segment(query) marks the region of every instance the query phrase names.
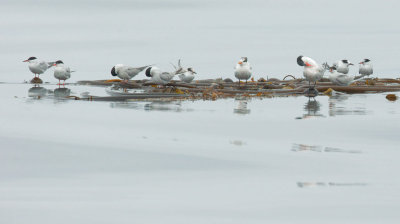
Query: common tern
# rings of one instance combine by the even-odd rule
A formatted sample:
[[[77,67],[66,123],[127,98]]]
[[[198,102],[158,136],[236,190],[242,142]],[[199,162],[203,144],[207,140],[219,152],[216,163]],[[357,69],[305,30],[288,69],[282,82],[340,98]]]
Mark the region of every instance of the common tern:
[[[139,67],[134,67],[128,66],[121,64],[116,64],[111,70],[111,75],[114,76],[118,76],[118,77],[126,82],[127,82],[135,76],[145,69],[150,66],[150,65]]]
[[[59,60],[55,62],[54,63],[55,68],[54,71],[54,77],[59,80],[58,86],[59,85],[61,85],[61,80],[63,80],[64,81],[63,85],[65,85],[65,81],[71,77],[71,72],[72,72],[69,67],[66,67],[63,62],[64,61]]]
[[[240,85],[240,80],[246,80],[246,84],[247,84],[247,80],[251,77],[252,73],[252,67],[251,67],[247,57],[242,57],[237,64],[235,68],[235,72],[234,73],[235,77],[239,80],[239,87]]]
[[[353,64],[347,60],[345,58],[344,60],[340,60],[334,63],[333,65],[336,69],[337,72],[345,74],[348,74],[349,70],[349,66],[355,64]]]
[[[43,74],[46,70],[52,66],[53,66],[54,62],[47,62],[43,60],[38,59],[35,57],[29,57],[29,58],[23,61],[24,62],[29,62],[29,64],[28,66],[30,71],[35,74],[35,78],[37,74],[38,75]]]
[[[339,72],[338,72],[336,67],[334,66],[330,67],[329,68],[329,75],[328,77],[331,82],[336,85],[341,86],[347,86],[351,84],[351,83],[355,81],[355,77],[350,75]]]
[[[188,68],[184,68],[181,64],[181,59],[179,59],[178,62],[178,66],[175,66],[175,65],[171,63],[171,64],[174,68],[177,74],[179,73],[179,76],[178,76],[181,81],[188,83],[192,82],[195,77],[194,74],[198,74],[193,70],[194,69],[190,67]]]
[[[181,70],[177,70],[173,72],[162,72],[158,67],[154,67],[154,66],[152,67],[148,67],[145,72],[145,73],[147,77],[151,77],[151,82],[152,82],[158,85],[164,85],[164,86],[170,82],[176,74],[181,74]]]
[[[360,64],[359,67],[359,74],[361,74],[364,78],[364,76],[368,76],[372,74],[373,74],[373,67],[372,62],[368,59],[364,59],[363,61],[358,64]]]
[[[325,69],[314,60],[308,57],[302,56],[297,57],[297,62],[299,66],[304,66],[304,69],[303,74],[305,78],[309,83],[309,92],[314,91],[315,93],[315,89],[316,82],[322,78],[324,74],[325,70]],[[311,82],[314,82],[314,86],[312,88],[311,86]]]
[[[195,74],[198,74],[192,69],[194,68],[187,68],[187,71],[184,73],[179,75],[180,80],[186,83],[191,83],[195,77],[194,73]]]

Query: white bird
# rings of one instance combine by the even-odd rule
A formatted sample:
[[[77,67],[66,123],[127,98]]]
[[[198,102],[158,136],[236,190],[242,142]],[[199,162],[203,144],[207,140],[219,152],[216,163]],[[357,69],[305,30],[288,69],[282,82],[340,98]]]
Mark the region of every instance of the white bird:
[[[336,67],[334,66],[333,66],[329,68],[329,75],[328,77],[333,84],[340,86],[347,86],[351,84],[351,83],[355,81],[355,77],[337,71]]]
[[[334,67],[335,67],[337,72],[345,74],[348,74],[349,70],[349,66],[355,64],[353,64],[347,60],[345,58],[344,60],[340,60],[334,63],[333,66]]]
[[[368,59],[364,59],[363,61],[358,64],[360,64],[359,69],[359,74],[361,74],[363,76],[368,76],[372,74],[373,74],[373,67],[372,62]]]
[[[65,85],[65,81],[71,77],[71,72],[72,72],[68,66],[67,68],[61,60],[59,60],[54,63],[55,68],[54,71],[54,77],[59,80],[58,86],[59,85],[61,85],[61,80],[63,80],[64,81],[63,85]]]
[[[247,57],[242,57],[236,65],[234,74],[237,79],[239,79],[239,86],[240,84],[240,80],[246,80],[246,84],[247,84],[247,80],[251,77],[252,73],[252,67],[251,67]]]
[[[47,62],[43,60],[38,59],[35,57],[29,57],[28,59],[23,61],[24,62],[29,62],[29,64],[28,66],[30,71],[35,74],[35,78],[37,74],[38,75],[43,74],[46,70],[52,66],[53,66],[54,62]]]
[[[125,82],[127,82],[135,76],[145,69],[150,66],[150,65],[139,67],[134,67],[128,66],[121,64],[117,64],[112,68],[111,73],[112,76],[117,76]]]
[[[180,74],[180,70],[173,72],[163,72],[157,67],[148,67],[145,72],[145,73],[147,77],[151,77],[151,81],[156,84],[159,85],[165,85],[169,83],[173,78],[176,74]]]
[[[304,69],[303,74],[305,78],[309,83],[309,91],[312,90],[314,90],[315,84],[316,86],[316,81],[320,80],[323,76],[325,72],[325,69],[314,60],[308,57],[303,56],[299,56],[297,59],[297,61],[298,65],[303,66],[304,66]],[[311,82],[314,82],[314,87],[311,87]]]
[[[194,68],[188,68],[186,72],[182,74],[179,75],[180,80],[184,82],[188,83],[192,82],[195,77],[194,73],[195,74],[198,74],[192,69]]]
[[[191,67],[187,68],[182,67],[181,63],[181,59],[179,59],[178,62],[178,66],[175,66],[172,62],[171,64],[174,68],[177,74],[179,73],[179,79],[184,82],[189,83],[195,78],[194,74],[197,74]]]

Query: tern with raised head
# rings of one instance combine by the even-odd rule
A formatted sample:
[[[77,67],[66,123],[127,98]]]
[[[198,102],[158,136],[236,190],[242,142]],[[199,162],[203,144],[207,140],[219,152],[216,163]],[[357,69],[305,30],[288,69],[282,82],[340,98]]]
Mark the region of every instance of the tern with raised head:
[[[250,78],[252,74],[252,67],[251,67],[247,57],[241,57],[241,58],[237,64],[236,65],[234,74],[235,76],[239,81],[239,87],[240,85],[240,80],[246,80],[246,84],[247,84],[247,80],[250,79]]]
[[[29,58],[23,61],[24,62],[28,62],[29,64],[28,66],[30,71],[35,74],[35,79],[37,74],[38,77],[39,75],[44,73],[46,70],[52,66],[53,66],[54,62],[47,62],[43,60],[38,59],[35,57],[29,57]]]
[[[333,65],[333,67],[335,67],[337,72],[345,74],[348,74],[349,70],[349,66],[355,64],[353,64],[346,59],[345,59],[337,61]]]
[[[361,74],[364,78],[364,76],[368,76],[372,74],[373,74],[373,66],[371,61],[369,60],[371,59],[364,59],[363,61],[359,63],[359,74]]]
[[[59,60],[55,62],[54,63],[55,68],[54,71],[54,77],[59,80],[58,86],[59,85],[61,85],[61,80],[63,80],[64,81],[63,85],[65,85],[65,81],[70,78],[71,76],[71,72],[74,72],[70,70],[70,68],[64,65],[63,61]]]

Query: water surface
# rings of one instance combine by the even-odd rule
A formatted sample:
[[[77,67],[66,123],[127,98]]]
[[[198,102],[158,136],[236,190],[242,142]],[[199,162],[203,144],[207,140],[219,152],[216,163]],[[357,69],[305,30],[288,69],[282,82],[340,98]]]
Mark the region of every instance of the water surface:
[[[0,99],[3,104],[0,123],[0,220],[5,223],[130,223],[134,222],[159,223],[228,223],[335,223],[397,223],[400,209],[399,194],[400,180],[394,172],[399,169],[399,103],[386,101],[385,94],[359,94],[336,97],[320,96],[314,99],[303,97],[287,97],[256,99],[224,99],[215,101],[133,102],[91,102],[60,99],[53,95],[62,93],[77,96],[83,94],[106,95],[104,88],[96,87],[67,85],[65,89],[58,90],[56,85],[49,84],[35,87],[29,84],[0,84]]]

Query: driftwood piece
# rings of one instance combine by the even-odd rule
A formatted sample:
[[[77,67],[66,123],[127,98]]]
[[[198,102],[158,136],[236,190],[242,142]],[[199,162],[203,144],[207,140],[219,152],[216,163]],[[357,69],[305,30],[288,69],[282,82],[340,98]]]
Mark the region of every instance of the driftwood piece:
[[[117,96],[107,96],[103,97],[95,96],[91,96],[79,98],[79,100],[98,101],[117,101],[136,100],[157,99],[174,98],[178,99],[181,98],[189,97],[189,95],[187,94],[177,94],[165,93],[145,94],[139,93],[141,94],[129,94]]]
[[[382,92],[389,92],[400,91],[400,86],[317,86],[316,89],[321,92],[323,92],[329,89],[330,88],[334,90],[339,92],[350,93],[370,93],[375,92],[373,93]]]

